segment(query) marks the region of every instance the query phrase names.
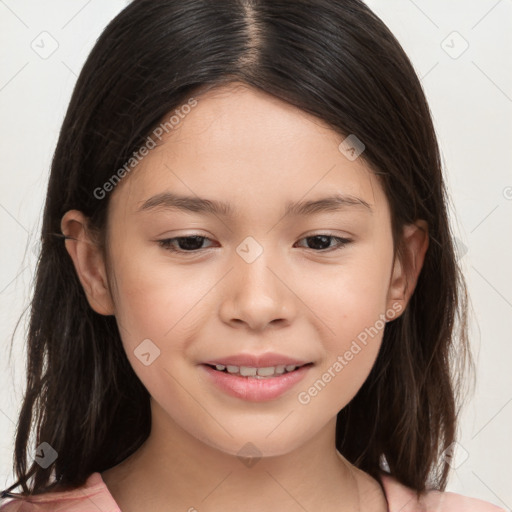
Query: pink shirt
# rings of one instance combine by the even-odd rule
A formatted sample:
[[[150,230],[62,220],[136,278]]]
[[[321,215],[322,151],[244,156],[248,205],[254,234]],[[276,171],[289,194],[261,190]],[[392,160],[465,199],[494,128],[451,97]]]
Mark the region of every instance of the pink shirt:
[[[108,489],[99,472],[94,472],[88,478],[82,487],[69,491],[53,492],[27,498],[21,500],[13,498],[0,507],[0,512],[117,512],[121,511]],[[418,502],[412,489],[404,486],[390,476],[383,474],[382,479],[384,489],[389,506],[389,512],[506,512],[504,509],[482,500],[450,492],[443,492],[432,490],[426,492]]]

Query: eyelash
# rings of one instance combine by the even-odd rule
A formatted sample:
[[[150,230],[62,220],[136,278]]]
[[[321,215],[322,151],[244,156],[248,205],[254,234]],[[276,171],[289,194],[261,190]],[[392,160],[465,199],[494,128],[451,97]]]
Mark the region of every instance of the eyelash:
[[[211,240],[207,237],[198,235],[190,235],[188,236],[178,237],[160,240],[158,242],[159,246],[173,253],[186,254],[196,254],[199,252],[208,248],[189,250],[176,249],[171,245],[174,241],[194,239]],[[339,243],[337,247],[319,250],[309,249],[317,253],[325,253],[340,250],[352,242],[353,240],[324,233],[318,233],[320,234],[311,235],[300,239],[303,240],[320,237],[326,237],[335,240]]]

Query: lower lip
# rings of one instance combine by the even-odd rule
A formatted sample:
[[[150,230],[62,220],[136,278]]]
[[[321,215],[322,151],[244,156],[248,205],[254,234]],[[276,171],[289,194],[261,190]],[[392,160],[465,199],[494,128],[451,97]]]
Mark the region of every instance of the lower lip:
[[[312,365],[303,366],[291,372],[277,376],[260,379],[229,374],[229,373],[216,370],[207,365],[199,365],[205,370],[209,377],[218,387],[229,395],[249,401],[258,402],[271,400],[279,397],[302,380]]]

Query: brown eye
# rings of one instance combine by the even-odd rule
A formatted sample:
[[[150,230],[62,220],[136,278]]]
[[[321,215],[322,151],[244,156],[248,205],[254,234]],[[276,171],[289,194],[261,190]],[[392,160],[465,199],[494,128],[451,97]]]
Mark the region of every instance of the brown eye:
[[[340,249],[352,242],[353,241],[349,239],[326,234],[319,234],[303,238],[302,240],[307,240],[309,247],[305,247],[311,249],[317,252],[327,252],[331,250],[335,250]],[[337,242],[337,245],[333,246],[330,245],[331,240]]]
[[[167,239],[161,240],[158,242],[160,246],[167,250],[174,252],[184,252],[182,253],[191,252],[196,252],[205,248],[201,246],[205,240],[210,240],[206,237],[202,236],[188,236],[184,237],[178,237]]]

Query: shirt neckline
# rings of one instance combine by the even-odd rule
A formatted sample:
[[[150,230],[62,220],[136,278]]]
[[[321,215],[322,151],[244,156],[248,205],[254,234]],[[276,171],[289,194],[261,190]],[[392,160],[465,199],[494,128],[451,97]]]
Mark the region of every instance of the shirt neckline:
[[[377,481],[381,487],[386,501],[387,512],[391,511],[392,502],[390,499],[391,491],[390,493],[391,488],[394,484],[400,486],[401,490],[412,494],[412,490],[403,487],[389,474],[381,470],[379,473],[379,477]],[[100,473],[96,472],[91,474],[87,481],[91,488],[92,489],[98,488],[104,491],[104,493],[108,495],[109,499],[116,508],[121,512],[119,506],[115,501]]]
[[[94,497],[101,496],[102,501],[102,506],[109,506],[109,512],[122,512],[102,477],[100,472],[93,472],[87,478],[83,486],[74,489],[57,491],[52,491],[45,493],[28,497],[26,498],[31,502],[50,502],[55,500],[64,501],[80,499],[82,500],[87,499],[94,503]],[[389,474],[381,470],[377,480],[383,491],[387,504],[388,512],[392,510],[393,503],[391,493],[392,487],[399,487],[401,492],[413,493],[411,489],[405,488],[400,484]]]

